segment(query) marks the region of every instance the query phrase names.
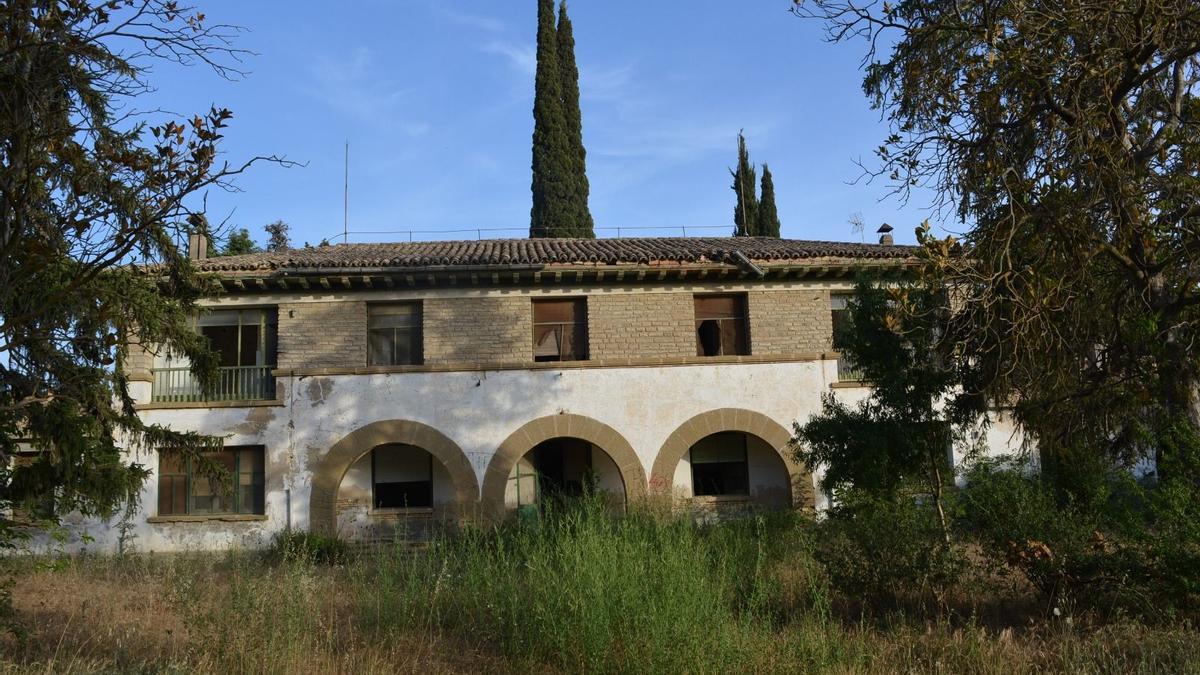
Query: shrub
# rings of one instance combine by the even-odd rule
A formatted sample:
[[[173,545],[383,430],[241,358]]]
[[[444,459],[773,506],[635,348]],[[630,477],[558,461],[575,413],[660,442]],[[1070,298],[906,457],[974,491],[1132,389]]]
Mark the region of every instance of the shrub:
[[[304,531],[296,531],[288,529],[275,535],[271,545],[266,552],[267,559],[276,562],[299,562],[311,564],[334,565],[347,563],[351,556],[351,547],[344,541],[333,537],[329,537]]]

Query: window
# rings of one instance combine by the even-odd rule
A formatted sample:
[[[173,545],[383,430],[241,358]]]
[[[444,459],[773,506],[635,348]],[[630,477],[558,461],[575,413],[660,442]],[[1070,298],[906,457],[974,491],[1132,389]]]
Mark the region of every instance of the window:
[[[432,506],[433,485],[432,480],[433,458],[430,453],[418,447],[407,445],[389,445],[376,448],[372,451],[373,508],[426,508]]]
[[[208,338],[212,347],[220,356],[220,366],[224,368],[274,366],[276,353],[276,318],[274,310],[249,309],[245,310],[221,310],[202,315],[198,320],[199,331]]]
[[[848,303],[851,296],[847,294],[832,294],[830,298],[831,306],[831,317],[833,345],[836,349],[838,342],[838,337],[841,333],[849,328],[849,314]],[[859,381],[863,378],[861,374],[845,356],[838,356],[838,381]]]
[[[227,471],[231,484],[203,475],[191,461],[173,455],[161,455],[159,463],[159,485],[158,512],[160,516],[177,515],[265,514],[264,491],[264,448],[260,446],[230,446],[218,451],[209,452],[204,454]]]
[[[422,307],[420,302],[368,306],[369,365],[420,365],[423,361]]]
[[[723,432],[708,436],[697,443],[690,449],[690,461],[692,470],[693,494],[697,496],[748,495],[747,435],[735,432]]]
[[[575,361],[587,359],[586,301],[582,299],[571,299],[567,300],[533,300],[533,352],[535,361]]]
[[[746,305],[744,293],[730,295],[698,295],[694,296],[697,356],[745,355],[749,354]]]

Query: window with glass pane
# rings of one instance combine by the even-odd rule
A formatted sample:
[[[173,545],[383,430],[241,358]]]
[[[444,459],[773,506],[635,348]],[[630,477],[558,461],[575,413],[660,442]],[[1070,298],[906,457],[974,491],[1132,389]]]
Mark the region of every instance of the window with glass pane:
[[[213,349],[219,354],[221,367],[276,366],[276,311],[266,309],[248,309],[244,310],[221,310],[202,315],[198,320],[199,331],[208,338]]]
[[[426,508],[433,506],[433,483],[432,478],[433,456],[423,449],[410,445],[396,444],[377,447],[372,452],[372,484],[374,508]]]
[[[205,455],[228,473],[225,481],[202,474],[191,461],[169,454],[160,455],[158,510],[158,515],[200,515],[265,514],[264,487],[265,483],[264,448],[260,446],[231,446]]]
[[[746,355],[750,354],[747,324],[746,299],[744,294],[728,294],[724,295],[694,295],[697,356]]]
[[[747,436],[741,433],[730,432],[713,434],[696,443],[690,450],[690,458],[693,482],[693,495],[698,496],[748,495]]]
[[[574,361],[587,359],[586,301],[582,298],[568,300],[533,300],[533,351],[535,361]]]
[[[847,294],[832,294],[830,298],[831,306],[831,317],[832,333],[835,349],[837,344],[839,335],[849,327],[849,315],[848,302],[851,296]],[[862,373],[844,356],[839,356],[838,363],[838,376],[840,381],[858,381],[862,379]]]
[[[383,305],[370,305],[368,311],[368,323],[369,365],[418,365],[423,362],[422,317],[421,306],[419,302]]]

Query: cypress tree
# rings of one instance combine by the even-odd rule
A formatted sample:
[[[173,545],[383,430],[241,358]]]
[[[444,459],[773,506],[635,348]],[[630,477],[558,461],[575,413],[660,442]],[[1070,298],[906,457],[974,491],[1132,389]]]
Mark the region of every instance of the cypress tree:
[[[757,220],[756,235],[761,236],[780,238],[781,225],[778,215],[775,200],[775,193],[772,175],[766,163],[762,165],[763,171],[761,182],[761,194],[756,216]]]
[[[758,223],[757,219],[758,203],[756,196],[756,171],[750,162],[743,133],[739,130],[738,139],[738,162],[736,171],[730,170],[734,180],[732,188],[737,196],[737,201],[734,214],[735,226],[734,236],[756,236]]]
[[[593,220],[588,206],[589,184],[586,174],[586,153],[582,137],[582,118],[580,105],[579,74],[575,59],[573,31],[565,0],[560,4],[557,33],[558,51],[564,118],[571,164],[571,171],[568,177],[570,188],[567,220],[560,225],[564,236],[595,238]]]
[[[553,0],[538,0],[537,64],[533,113],[535,119],[532,148],[532,200],[530,237],[571,236],[562,232],[564,224],[570,223],[570,205],[572,162],[562,100],[562,82],[558,60],[558,43]]]

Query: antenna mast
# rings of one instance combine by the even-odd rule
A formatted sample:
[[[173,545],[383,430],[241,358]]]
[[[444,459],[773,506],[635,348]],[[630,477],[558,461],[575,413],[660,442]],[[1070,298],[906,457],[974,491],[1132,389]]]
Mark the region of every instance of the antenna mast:
[[[348,164],[349,146],[348,139],[345,143],[344,182],[344,222],[343,243],[348,243]]]

